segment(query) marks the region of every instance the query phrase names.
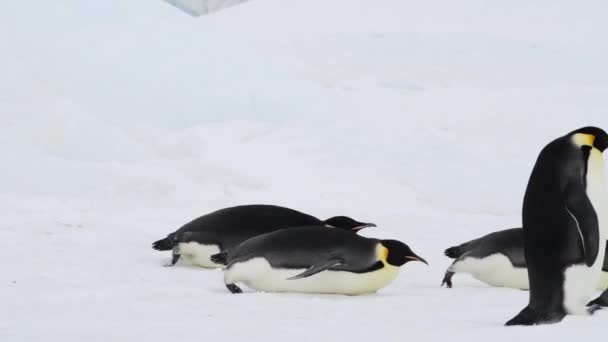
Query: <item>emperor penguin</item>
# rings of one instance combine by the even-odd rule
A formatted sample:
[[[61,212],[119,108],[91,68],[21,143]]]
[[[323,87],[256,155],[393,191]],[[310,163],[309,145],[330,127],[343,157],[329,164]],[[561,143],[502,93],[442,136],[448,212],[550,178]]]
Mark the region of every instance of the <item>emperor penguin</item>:
[[[243,292],[235,283],[243,283],[256,291],[357,295],[375,292],[391,283],[397,277],[399,267],[410,261],[419,261],[426,263],[424,259],[417,255],[404,243],[394,240],[381,240],[364,237],[341,230],[321,227],[302,227],[285,230],[281,230],[251,238],[230,251],[212,256],[214,262],[226,265],[224,272],[224,284],[233,293]]]
[[[580,315],[592,314],[596,307],[587,310],[586,305],[592,296],[599,281],[605,251],[603,247],[608,235],[607,198],[606,194],[603,152],[608,146],[608,134],[598,127],[585,127],[572,132],[551,142],[541,151],[531,174],[523,201],[522,220],[523,224],[525,253],[530,289],[528,305],[505,325],[534,325],[560,322],[567,314]]]
[[[323,221],[313,216],[289,208],[273,205],[254,204],[256,205],[243,205],[221,209],[202,216],[186,224],[163,239],[157,241],[152,244],[153,248],[161,251],[172,250],[172,260],[164,266],[169,267],[175,265],[182,255],[193,265],[208,268],[217,268],[223,266],[212,262],[210,256],[230,249],[251,237],[281,229],[303,226],[317,225],[344,230],[355,233],[364,228],[377,226],[372,223],[359,222],[347,216],[336,216]]]
[[[529,285],[526,262],[524,252],[524,233],[522,228],[512,228],[491,233],[476,239],[445,249],[445,255],[456,260],[448,267],[442,282],[442,286],[452,287],[452,278],[455,273],[469,273],[475,278],[491,286],[529,290]],[[601,277],[596,289],[603,290],[608,289],[608,241],[605,245],[605,254]]]
[[[520,289],[528,289],[528,278],[524,250],[524,239],[523,228],[513,228],[492,233],[447,249],[444,253],[448,257],[456,259],[448,268],[442,282],[442,286],[452,287],[452,278],[455,273],[469,273],[475,278],[491,286],[515,288]]]

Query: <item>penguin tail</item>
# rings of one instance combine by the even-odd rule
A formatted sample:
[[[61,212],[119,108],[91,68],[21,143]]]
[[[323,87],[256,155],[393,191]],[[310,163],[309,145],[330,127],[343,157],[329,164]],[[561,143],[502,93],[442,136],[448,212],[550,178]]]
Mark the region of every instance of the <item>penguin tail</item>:
[[[565,312],[557,312],[541,313],[537,312],[529,307],[526,307],[516,316],[510,320],[504,325],[509,326],[513,326],[520,325],[527,326],[545,324],[550,324],[560,322],[565,316]]]
[[[156,250],[163,251],[172,250],[173,248],[176,244],[176,233],[171,233],[173,234],[169,234],[166,238],[156,241],[152,244],[152,248]]]
[[[465,248],[463,248],[463,245],[461,245],[457,246],[451,247],[445,250],[444,253],[447,257],[454,259],[456,259],[460,257],[466,252]]]
[[[226,265],[228,264],[227,257],[227,252],[220,252],[222,253],[215,254],[210,257],[211,261],[217,264]]]

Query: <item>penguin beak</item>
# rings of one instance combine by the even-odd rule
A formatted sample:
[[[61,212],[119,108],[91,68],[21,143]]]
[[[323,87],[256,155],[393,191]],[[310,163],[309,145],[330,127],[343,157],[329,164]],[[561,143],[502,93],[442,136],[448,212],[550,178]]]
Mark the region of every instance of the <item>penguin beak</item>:
[[[602,152],[604,152],[608,147],[608,138],[605,138],[601,140],[597,139],[595,143],[595,148],[596,148]]]
[[[422,262],[427,265],[428,265],[428,262],[422,258],[414,254],[410,256],[406,256],[405,259],[411,260],[414,261],[418,261]]]
[[[357,232],[365,228],[376,227],[377,227],[377,225],[373,223],[362,223],[361,225],[357,226],[352,229],[355,232]]]

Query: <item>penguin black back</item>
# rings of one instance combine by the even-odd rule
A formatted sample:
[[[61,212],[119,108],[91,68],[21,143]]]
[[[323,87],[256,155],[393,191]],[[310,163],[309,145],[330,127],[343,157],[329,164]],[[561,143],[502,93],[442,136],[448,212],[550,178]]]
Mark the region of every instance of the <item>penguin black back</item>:
[[[451,247],[445,250],[444,254],[448,257],[454,259],[460,258],[465,254],[474,251],[471,257],[482,258],[498,253],[507,256],[515,267],[526,267],[525,258],[523,251],[524,241],[523,228],[512,228],[505,230],[494,232],[473,240],[461,244],[457,246]]]
[[[229,259],[228,268],[232,264],[245,261],[257,257],[263,257],[267,260],[271,260],[274,267],[305,268],[320,261],[330,258],[332,254],[340,254],[345,250],[355,249],[369,251],[369,253],[353,253],[353,256],[363,263],[374,259],[374,247],[380,240],[367,238],[341,230],[317,226],[310,226],[278,231],[254,237],[242,243],[233,253],[229,253]]]
[[[165,238],[152,243],[153,248],[159,250],[173,250],[173,258],[167,266],[172,266],[180,259],[180,255],[186,255],[194,264],[204,267],[218,267],[218,265],[211,264],[209,256],[219,251],[225,251],[252,237],[282,229],[305,226],[320,226],[333,227],[337,230],[343,230],[355,233],[362,228],[376,226],[371,223],[360,222],[345,216],[334,217],[324,221],[312,216],[293,209],[272,205],[244,205],[223,209],[204,215],[186,224],[175,232],[170,234]]]
[[[171,250],[180,242],[185,242],[190,238],[194,239],[202,238],[211,243],[232,246],[243,241],[240,233],[244,233],[246,238],[277,229],[295,226],[314,225],[322,225],[323,221],[313,216],[288,208],[272,205],[244,205],[221,209],[199,217],[187,223],[173,233],[164,238],[153,243],[153,248],[159,250]]]

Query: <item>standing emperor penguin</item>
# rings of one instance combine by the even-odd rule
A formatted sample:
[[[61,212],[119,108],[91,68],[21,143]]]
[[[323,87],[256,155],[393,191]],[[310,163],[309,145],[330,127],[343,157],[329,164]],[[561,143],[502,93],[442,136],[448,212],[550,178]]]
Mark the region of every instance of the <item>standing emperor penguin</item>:
[[[343,216],[336,216],[323,221],[313,216],[288,208],[279,206],[258,204],[254,205],[243,205],[221,209],[202,216],[186,224],[166,237],[153,243],[152,247],[158,251],[172,250],[173,254],[171,261],[164,266],[174,266],[182,256],[194,265],[207,268],[215,268],[223,266],[213,263],[210,259],[210,255],[229,250],[249,238],[277,230],[301,226],[320,225],[349,231],[355,233],[364,228],[377,226],[372,223],[359,222],[349,217]]]
[[[228,253],[221,253],[211,257],[214,262],[226,265],[224,273],[224,284],[233,293],[243,292],[236,284],[240,282],[258,291],[275,292],[290,292],[355,295],[375,292],[391,283],[398,276],[399,267],[410,261],[427,262],[411,251],[410,247],[399,241],[368,238],[340,230],[320,227],[302,227],[282,230],[254,237],[244,242]]]
[[[505,325],[530,325],[559,322],[568,314],[580,315],[591,314],[598,307],[585,308],[600,279],[600,274],[604,258],[604,244],[608,235],[608,225],[606,211],[608,202],[606,194],[603,152],[608,146],[608,136],[604,130],[594,127],[585,127],[570,133],[549,143],[540,153],[529,180],[523,203],[522,217],[524,234],[524,247],[530,287],[529,305]]]

